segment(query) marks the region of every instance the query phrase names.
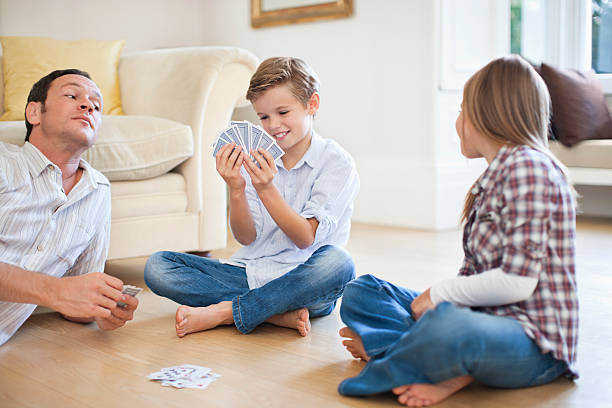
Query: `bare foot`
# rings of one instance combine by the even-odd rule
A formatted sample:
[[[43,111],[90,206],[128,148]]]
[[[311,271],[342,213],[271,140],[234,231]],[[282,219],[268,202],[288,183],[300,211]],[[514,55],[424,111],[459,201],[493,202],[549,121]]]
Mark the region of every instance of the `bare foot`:
[[[470,376],[462,376],[450,379],[437,384],[414,384],[397,387],[392,390],[398,397],[398,402],[404,405],[414,407],[423,407],[432,405],[438,403],[470,384],[474,379]]]
[[[349,338],[349,340],[343,340],[342,344],[346,347],[348,351],[352,354],[354,358],[360,359],[364,361],[369,361],[370,357],[366,354],[361,337],[346,326],[339,331],[340,336]]]
[[[265,321],[278,326],[285,327],[297,330],[301,336],[306,336],[309,332],[311,328],[309,317],[309,312],[307,308],[303,308],[297,310],[275,315],[272,316]]]
[[[192,307],[184,305],[179,306],[176,312],[176,333],[178,337],[183,337],[187,334],[210,329],[220,325],[233,324],[232,301],[225,301],[205,307]]]

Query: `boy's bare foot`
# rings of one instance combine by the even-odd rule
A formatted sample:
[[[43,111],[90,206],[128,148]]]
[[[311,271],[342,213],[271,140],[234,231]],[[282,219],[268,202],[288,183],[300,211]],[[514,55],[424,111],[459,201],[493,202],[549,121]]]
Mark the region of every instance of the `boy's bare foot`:
[[[339,331],[340,336],[349,338],[349,340],[343,340],[342,343],[347,349],[355,358],[360,359],[364,361],[369,361],[370,357],[366,354],[361,337],[346,326]]]
[[[183,337],[187,334],[210,329],[220,325],[233,324],[232,301],[225,301],[205,307],[192,307],[184,305],[179,306],[176,312],[176,333],[178,337]]]
[[[304,308],[280,314],[274,315],[267,319],[266,322],[273,324],[278,326],[285,327],[297,330],[301,336],[306,336],[309,332],[311,328],[309,317],[309,312],[307,308]]]
[[[437,384],[414,384],[397,387],[392,390],[398,397],[398,402],[404,405],[414,407],[423,407],[432,405],[438,403],[470,384],[474,379],[470,376],[462,376],[450,379]]]

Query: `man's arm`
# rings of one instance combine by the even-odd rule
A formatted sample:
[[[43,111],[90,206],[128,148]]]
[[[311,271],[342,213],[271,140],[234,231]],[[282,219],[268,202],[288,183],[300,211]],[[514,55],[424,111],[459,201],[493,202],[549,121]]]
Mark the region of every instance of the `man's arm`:
[[[103,273],[93,273],[71,277],[58,278],[39,273],[26,270],[15,266],[0,262],[0,300],[10,302],[35,304],[51,308],[66,316],[89,319],[100,318],[109,318],[118,301],[125,302],[127,297],[121,293],[123,285],[121,280]]]

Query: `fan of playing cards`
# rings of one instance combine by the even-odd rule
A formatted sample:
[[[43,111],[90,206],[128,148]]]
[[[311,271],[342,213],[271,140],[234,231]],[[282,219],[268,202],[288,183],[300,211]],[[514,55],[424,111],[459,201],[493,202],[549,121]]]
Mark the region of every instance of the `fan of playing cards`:
[[[229,127],[227,128],[218,135],[217,139],[213,145],[213,157],[215,157],[223,145],[235,142],[237,146],[241,146],[243,151],[249,155],[251,160],[255,161],[254,157],[249,154],[250,150],[256,150],[263,148],[269,152],[275,160],[283,156],[284,152],[270,135],[265,132],[262,128],[247,121],[232,121]]]
[[[221,376],[212,372],[210,368],[195,365],[183,364],[183,365],[164,368],[161,369],[161,371],[152,373],[147,376],[150,380],[160,381],[163,386],[171,386],[177,388],[198,388],[203,389],[207,388],[207,386]]]

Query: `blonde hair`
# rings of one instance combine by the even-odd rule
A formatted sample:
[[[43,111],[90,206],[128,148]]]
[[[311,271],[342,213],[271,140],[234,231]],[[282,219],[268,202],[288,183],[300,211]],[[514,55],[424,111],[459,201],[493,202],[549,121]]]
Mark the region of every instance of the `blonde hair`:
[[[543,80],[531,65],[518,55],[510,55],[493,60],[477,72],[466,82],[463,92],[462,112],[477,131],[495,141],[513,145],[526,145],[547,155],[561,170],[571,186],[566,168],[548,149],[548,136],[551,105],[549,93]],[[466,196],[461,218],[463,222],[467,220],[475,198],[470,188]]]
[[[315,72],[302,60],[298,58],[288,57],[273,57],[265,60],[261,63],[252,77],[249,86],[246,97],[250,102],[254,101],[265,92],[269,89],[276,86],[287,84],[290,92],[307,108],[311,97],[315,92],[319,92],[320,85],[319,80]]]

